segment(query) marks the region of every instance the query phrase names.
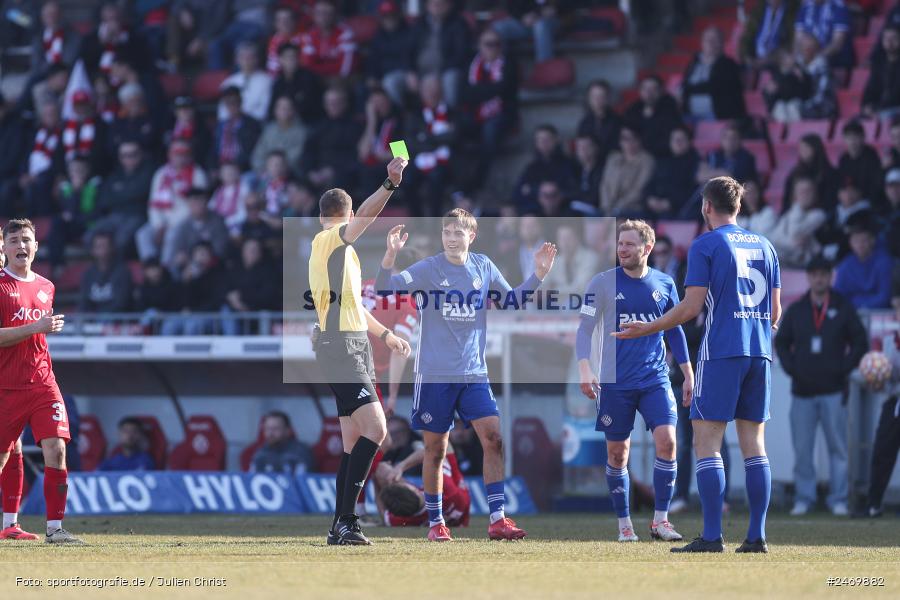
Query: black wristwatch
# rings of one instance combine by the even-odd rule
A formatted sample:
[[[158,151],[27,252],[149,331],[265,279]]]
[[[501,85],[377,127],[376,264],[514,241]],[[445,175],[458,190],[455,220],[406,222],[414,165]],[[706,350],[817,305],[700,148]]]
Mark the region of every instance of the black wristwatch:
[[[393,191],[398,189],[400,185],[396,185],[389,179],[391,178],[386,178],[382,184],[382,187],[389,191]]]
[[[381,335],[380,338],[383,341],[385,341],[387,336],[391,333],[390,329],[387,329],[387,327]]]

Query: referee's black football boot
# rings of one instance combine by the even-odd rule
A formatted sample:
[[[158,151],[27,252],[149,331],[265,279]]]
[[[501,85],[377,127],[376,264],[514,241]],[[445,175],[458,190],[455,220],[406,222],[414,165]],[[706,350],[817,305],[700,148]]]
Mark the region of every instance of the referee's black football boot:
[[[735,553],[768,553],[768,547],[766,542],[763,538],[752,542],[745,539],[741,545],[735,549]]]
[[[342,516],[337,523],[333,532],[337,539],[336,545],[371,545],[371,541],[362,533],[359,523],[359,517],[354,514]]]
[[[714,553],[720,553],[724,552],[724,539],[721,537],[715,540],[709,541],[702,538],[702,536],[698,536],[691,542],[687,546],[671,548],[669,552],[676,553],[697,553],[701,552]]]

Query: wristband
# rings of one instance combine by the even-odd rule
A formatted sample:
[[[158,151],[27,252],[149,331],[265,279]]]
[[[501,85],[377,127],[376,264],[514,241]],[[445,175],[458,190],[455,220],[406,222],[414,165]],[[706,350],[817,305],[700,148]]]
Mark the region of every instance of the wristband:
[[[386,328],[380,337],[381,341],[385,341],[387,336],[392,332],[390,330]]]

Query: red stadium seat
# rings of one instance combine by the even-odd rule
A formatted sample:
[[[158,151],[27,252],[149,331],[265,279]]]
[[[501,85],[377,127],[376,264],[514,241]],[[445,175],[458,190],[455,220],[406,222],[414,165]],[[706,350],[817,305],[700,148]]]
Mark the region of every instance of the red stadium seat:
[[[712,142],[716,144],[720,143],[722,133],[728,124],[728,121],[701,121],[697,123],[694,133],[694,141],[697,143],[708,143]]]
[[[575,67],[573,62],[567,58],[553,58],[536,64],[524,85],[525,89],[538,90],[547,90],[555,88],[569,87],[575,83]]]
[[[878,41],[877,36],[861,37],[862,36],[853,38],[853,43],[858,64],[867,65],[873,48]]]
[[[156,417],[148,415],[140,415],[134,417],[142,423],[145,435],[148,441],[148,451],[152,458],[156,469],[162,469],[166,464],[166,458],[168,453],[167,440],[163,431]],[[110,455],[118,454],[122,449],[117,445],[110,453]]]
[[[197,102],[204,103],[210,103],[218,100],[220,93],[220,87],[230,74],[227,70],[219,70],[217,71],[207,71],[202,73],[194,80],[192,88],[192,95]]]
[[[81,280],[85,272],[90,266],[90,261],[86,260],[80,260],[78,261],[72,261],[68,262],[60,277],[54,282],[56,287],[57,292],[72,292],[76,291],[80,288]],[[49,277],[49,270],[40,271],[37,271]]]
[[[768,144],[765,140],[757,139],[749,139],[743,141],[743,146],[753,155],[756,160],[757,170],[763,173],[768,173],[772,171],[772,162]]]
[[[639,90],[636,88],[627,88],[619,92],[619,99],[616,107],[619,112],[622,112],[628,108],[632,104],[639,99]]]
[[[768,114],[768,108],[761,92],[755,91],[749,91],[744,93],[744,99],[747,113],[752,116],[757,116],[766,117]]]
[[[784,124],[769,119],[766,123],[766,132],[770,141],[773,145],[782,141],[785,133],[785,128]]]
[[[862,90],[843,89],[837,91],[837,97],[839,114],[841,118],[852,118],[860,114],[862,106]]]
[[[185,428],[185,439],[173,449],[169,462],[169,469],[187,471],[221,471],[225,469],[227,445],[225,438],[217,422],[211,415],[195,415],[189,418]]]
[[[359,44],[364,45],[371,41],[375,36],[378,30],[379,24],[378,18],[372,15],[356,15],[347,18],[343,23],[352,30],[355,40]]]
[[[79,424],[78,450],[81,461],[81,467],[83,471],[94,471],[105,458],[107,446],[107,440],[99,421],[96,416],[89,414],[81,414]]]
[[[701,42],[700,38],[694,35],[682,35],[684,34],[676,36],[673,40],[673,49],[678,51],[690,53],[696,53],[700,51],[701,47]]]
[[[550,438],[542,420],[535,417],[520,417],[515,420],[512,427],[513,453],[513,474],[524,478],[536,504],[542,509],[550,505],[553,484],[558,481],[561,470],[561,451]]]
[[[698,225],[696,221],[659,221],[656,226],[657,235],[664,235],[670,238],[677,253],[682,256],[685,255],[691,243],[697,235]]]
[[[183,75],[176,73],[162,73],[159,77],[159,81],[167,99],[171,100],[186,93],[187,89],[187,80]]]
[[[857,67],[852,71],[849,82],[848,89],[862,92],[866,85],[870,76],[870,69],[865,67]]]
[[[831,131],[832,123],[828,120],[804,120],[787,124],[787,132],[784,141],[796,143],[804,136],[808,134],[817,134],[824,140],[828,139]]]
[[[340,423],[338,417],[327,417],[323,419],[321,432],[319,440],[313,447],[313,452],[316,463],[316,472],[331,473],[337,472],[343,453],[343,444],[341,434]]]
[[[660,71],[668,73],[674,72],[683,73],[693,59],[693,55],[688,53],[680,52],[674,52],[664,53],[658,57],[656,64],[656,68]]]

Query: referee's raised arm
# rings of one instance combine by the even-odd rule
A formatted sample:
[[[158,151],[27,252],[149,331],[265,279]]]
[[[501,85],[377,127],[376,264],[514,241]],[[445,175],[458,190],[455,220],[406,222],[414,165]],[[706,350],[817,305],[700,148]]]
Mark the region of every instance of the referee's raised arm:
[[[397,157],[391,160],[387,167],[388,176],[379,188],[366,199],[355,213],[354,218],[350,220],[344,232],[344,238],[347,243],[355,242],[380,213],[383,209],[394,190],[398,188],[401,182],[403,170],[408,163],[405,159]]]

